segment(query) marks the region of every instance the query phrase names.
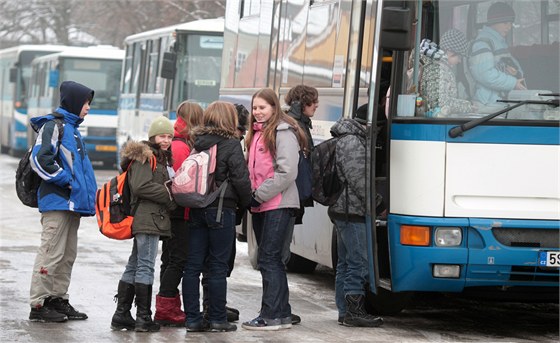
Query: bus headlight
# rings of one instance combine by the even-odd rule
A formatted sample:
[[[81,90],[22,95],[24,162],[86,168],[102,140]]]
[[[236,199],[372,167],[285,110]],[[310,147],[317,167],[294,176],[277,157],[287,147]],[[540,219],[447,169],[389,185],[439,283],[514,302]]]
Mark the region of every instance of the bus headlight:
[[[460,228],[452,227],[436,227],[434,237],[435,245],[444,247],[459,246],[462,241],[462,231]]]

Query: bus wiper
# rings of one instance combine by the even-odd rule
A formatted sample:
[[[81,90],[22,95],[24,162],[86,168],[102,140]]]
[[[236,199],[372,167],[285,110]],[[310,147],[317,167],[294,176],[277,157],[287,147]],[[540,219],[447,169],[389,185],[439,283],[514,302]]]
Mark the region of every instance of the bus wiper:
[[[475,119],[458,126],[451,128],[448,133],[449,137],[454,138],[458,137],[463,135],[463,133],[488,121],[498,116],[515,108],[528,104],[536,104],[549,105],[555,107],[559,107],[559,99],[545,100],[547,101],[539,100],[498,100],[499,102],[514,103],[514,105],[508,107],[494,113],[492,113],[484,117]],[[553,93],[551,94],[539,94],[539,96],[553,96],[557,97],[560,95],[557,93]]]

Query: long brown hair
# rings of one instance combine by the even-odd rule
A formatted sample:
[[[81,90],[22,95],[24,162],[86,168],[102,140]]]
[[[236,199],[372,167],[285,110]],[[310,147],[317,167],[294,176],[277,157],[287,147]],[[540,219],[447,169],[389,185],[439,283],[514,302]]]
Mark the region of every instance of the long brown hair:
[[[254,132],[253,125],[256,120],[252,113],[254,98],[261,98],[273,107],[273,113],[264,126],[263,133],[263,137],[265,145],[270,152],[275,156],[276,148],[276,128],[282,121],[287,123],[295,132],[301,150],[304,150],[307,145],[307,140],[305,134],[295,120],[281,110],[281,106],[277,95],[271,88],[262,88],[253,95],[251,103],[251,113],[248,132],[246,138],[247,148],[250,148],[251,142],[254,136]]]
[[[234,105],[228,102],[220,101],[213,101],[207,108],[204,112],[203,118],[205,127],[214,127],[224,131],[236,137],[239,136],[237,128],[238,124],[237,110],[235,109]]]
[[[180,133],[187,137],[188,144],[192,147],[194,144],[194,138],[191,133],[194,128],[203,124],[203,110],[199,104],[195,102],[187,100],[180,103],[178,107],[176,112],[178,117],[182,118],[186,124],[185,129]]]

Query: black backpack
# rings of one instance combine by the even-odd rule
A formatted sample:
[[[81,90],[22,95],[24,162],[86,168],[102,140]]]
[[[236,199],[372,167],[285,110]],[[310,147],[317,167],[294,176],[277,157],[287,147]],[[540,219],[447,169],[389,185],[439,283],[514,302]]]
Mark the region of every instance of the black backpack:
[[[33,145],[24,155],[19,162],[16,171],[15,186],[16,184],[16,192],[18,197],[23,204],[30,207],[37,208],[38,206],[38,199],[37,195],[38,189],[42,181],[41,177],[32,169],[30,160],[32,153]],[[55,118],[54,120],[58,128],[59,133],[58,138],[58,143],[59,145],[63,134],[63,120],[59,118]]]
[[[335,204],[344,188],[344,183],[340,181],[337,173],[336,164],[336,146],[339,139],[345,135],[334,137],[322,142],[315,147],[311,154],[311,163],[313,179],[312,188],[312,195],[313,199],[323,205],[328,206]]]

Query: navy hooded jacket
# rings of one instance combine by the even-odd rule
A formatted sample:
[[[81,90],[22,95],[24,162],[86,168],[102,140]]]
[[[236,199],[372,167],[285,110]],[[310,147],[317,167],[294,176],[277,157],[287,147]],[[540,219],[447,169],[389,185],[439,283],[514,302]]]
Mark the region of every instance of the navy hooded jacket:
[[[31,125],[38,134],[31,156],[31,166],[43,180],[38,191],[38,207],[40,212],[61,210],[77,212],[84,216],[93,216],[95,212],[95,197],[97,186],[91,162],[87,154],[83,140],[78,130],[79,125],[84,121],[79,116],[84,104],[93,99],[94,91],[78,83],[71,81],[64,81],[60,87],[60,105],[53,114],[32,118]],[[58,143],[59,134],[57,125],[53,120],[56,116],[64,121],[63,135]]]

